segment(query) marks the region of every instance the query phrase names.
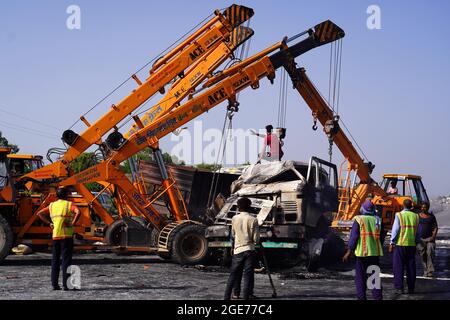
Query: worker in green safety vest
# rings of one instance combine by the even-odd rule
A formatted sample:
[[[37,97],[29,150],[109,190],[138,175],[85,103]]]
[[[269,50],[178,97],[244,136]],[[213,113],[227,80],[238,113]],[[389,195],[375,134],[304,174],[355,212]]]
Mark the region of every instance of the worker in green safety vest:
[[[394,222],[391,233],[391,239],[389,251],[394,252],[393,257],[393,262],[394,284],[397,294],[401,294],[404,293],[403,283],[404,279],[404,271],[406,268],[407,285],[409,294],[413,294],[415,290],[416,272],[416,264],[415,260],[416,250],[416,245],[421,240],[417,232],[419,221],[419,215],[413,211],[413,203],[410,199],[406,199],[403,203],[404,210],[400,212],[396,213]]]
[[[368,282],[368,274],[371,274],[369,281],[372,291],[372,295],[375,300],[382,300],[382,292],[381,281],[379,275],[379,257],[383,255],[383,246],[385,234],[380,217],[376,216],[375,208],[370,199],[366,199],[366,201],[362,204],[360,212],[361,214],[355,217],[348,243],[348,249],[343,258],[344,263],[348,261],[353,251],[355,258],[355,281],[357,297],[358,300],[366,300],[366,293]]]
[[[61,290],[58,281],[60,269],[60,264],[62,265],[63,281],[63,290],[69,290],[67,280],[68,282],[69,275],[66,269],[71,265],[73,246],[74,226],[81,214],[79,209],[71,202],[67,200],[68,192],[66,188],[59,188],[56,192],[58,200],[51,203],[48,207],[44,208],[37,212],[37,214],[41,220],[50,225],[52,229],[52,267],[51,278],[53,290]]]

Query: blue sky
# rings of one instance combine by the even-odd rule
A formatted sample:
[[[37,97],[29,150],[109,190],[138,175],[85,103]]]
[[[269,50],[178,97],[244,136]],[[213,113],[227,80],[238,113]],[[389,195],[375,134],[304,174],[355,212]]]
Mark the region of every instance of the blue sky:
[[[278,0],[274,1],[240,1],[256,10],[250,26],[255,30],[250,52],[254,53],[289,35],[296,34],[326,19],[331,19],[345,30],[340,108],[342,117],[370,160],[377,165],[374,174],[376,181],[386,172],[408,172],[422,175],[430,195],[450,194],[450,134],[449,130],[450,112],[450,35],[447,21],[450,10],[450,1],[296,1]],[[228,6],[233,1],[80,1],[1,1],[0,6],[0,131],[12,142],[18,144],[24,153],[45,154],[50,147],[62,146],[59,137],[82,114],[127,77],[216,9]],[[306,161],[312,154],[327,158],[327,140],[321,131],[312,132],[310,112],[298,94],[290,90],[288,100],[286,158]],[[235,128],[262,128],[268,123],[277,123],[278,85],[271,86],[264,81],[259,91],[247,90],[240,96],[241,110],[233,122]],[[326,96],[328,88],[329,46],[311,51],[297,60]],[[67,30],[66,25],[66,9],[71,3],[81,7],[81,30]],[[367,6],[375,4],[381,8],[381,30],[370,30],[366,28]],[[224,108],[219,107],[201,118],[204,127],[222,127]],[[109,103],[120,101],[134,86],[129,83],[112,96]],[[108,107],[108,102],[86,118],[93,122]],[[16,113],[34,121],[20,119],[5,111]],[[340,163],[339,151],[335,150],[335,162]],[[165,141],[163,147],[170,149],[170,143]],[[81,131],[83,127],[77,125],[76,130]]]

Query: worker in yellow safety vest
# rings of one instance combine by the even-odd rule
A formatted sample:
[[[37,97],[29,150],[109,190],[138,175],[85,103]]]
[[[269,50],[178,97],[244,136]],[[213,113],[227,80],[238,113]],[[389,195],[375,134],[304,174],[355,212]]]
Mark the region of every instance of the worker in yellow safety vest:
[[[50,225],[52,229],[52,266],[51,279],[53,290],[62,290],[58,282],[61,264],[63,276],[63,288],[65,291],[69,289],[67,285],[68,276],[67,269],[71,264],[73,248],[73,244],[74,226],[80,216],[80,210],[71,202],[67,200],[68,192],[66,188],[59,188],[56,193],[58,200],[51,203],[48,207],[44,208],[37,212],[37,214],[41,220]]]
[[[406,199],[403,203],[404,210],[400,212],[396,213],[394,222],[391,233],[391,239],[389,251],[393,252],[393,262],[394,284],[397,294],[403,294],[404,292],[403,286],[404,276],[404,271],[406,266],[406,272],[408,291],[409,294],[413,294],[415,290],[416,272],[416,264],[415,260],[416,250],[416,245],[420,240],[417,231],[419,223],[419,215],[413,211],[413,203],[410,199]]]
[[[366,294],[368,278],[368,273],[372,274],[369,282],[371,283],[372,295],[375,300],[382,300],[382,293],[381,280],[379,276],[379,262],[379,257],[383,255],[383,246],[385,234],[380,217],[376,216],[375,208],[370,199],[366,199],[366,201],[362,204],[360,212],[361,214],[355,217],[348,243],[348,249],[343,258],[344,263],[348,261],[353,250],[355,257],[355,281],[357,297],[358,300],[366,300]]]

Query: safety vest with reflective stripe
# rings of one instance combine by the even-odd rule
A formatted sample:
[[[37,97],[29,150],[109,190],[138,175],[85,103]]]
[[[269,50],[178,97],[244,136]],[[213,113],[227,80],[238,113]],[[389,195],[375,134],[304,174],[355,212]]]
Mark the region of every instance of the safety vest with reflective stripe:
[[[52,236],[54,240],[63,239],[72,237],[74,232],[72,224],[73,214],[71,210],[72,202],[60,199],[54,202],[49,205],[50,217],[53,224],[53,232]]]
[[[400,231],[397,242],[396,246],[416,246],[416,236],[417,228],[419,223],[419,219],[418,214],[407,210],[400,211],[396,215],[398,216],[400,224]]]
[[[381,229],[381,219],[378,217],[366,215],[359,215],[354,218],[359,225],[360,230],[360,234],[355,252],[355,256],[359,257],[378,256],[383,256],[382,244],[380,239]]]

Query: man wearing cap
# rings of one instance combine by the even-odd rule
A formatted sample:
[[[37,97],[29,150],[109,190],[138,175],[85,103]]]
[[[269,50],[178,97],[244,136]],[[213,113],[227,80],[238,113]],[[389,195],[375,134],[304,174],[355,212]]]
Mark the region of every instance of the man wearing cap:
[[[368,273],[369,266],[375,266],[379,267],[379,257],[383,255],[383,246],[385,234],[380,217],[376,216],[374,204],[369,200],[367,200],[362,204],[359,215],[355,217],[348,244],[348,249],[343,258],[344,263],[348,261],[353,251],[355,255],[355,281],[357,296],[357,300],[366,300],[366,296]],[[381,282],[376,280],[372,291],[372,295],[375,300],[382,300],[382,293]],[[379,287],[376,286],[378,282]]]
[[[416,250],[416,244],[420,242],[420,236],[417,231],[419,223],[419,215],[412,211],[413,209],[413,203],[410,199],[406,199],[403,203],[404,209],[400,212],[396,213],[394,223],[392,227],[390,244],[389,248],[389,252],[394,252],[393,257],[393,262],[394,284],[397,294],[401,294],[404,293],[404,271],[406,266],[406,274],[408,290],[408,294],[413,294],[415,290],[416,272],[416,264],[415,260]]]
[[[67,269],[71,263],[72,258],[73,246],[74,225],[80,216],[80,210],[71,202],[67,200],[68,192],[66,188],[59,188],[56,193],[58,200],[53,202],[47,207],[40,210],[37,214],[41,220],[50,225],[53,231],[52,234],[52,266],[51,279],[53,290],[61,290],[59,283],[60,264],[61,262],[63,277],[63,290],[68,290],[67,284],[68,276]]]

